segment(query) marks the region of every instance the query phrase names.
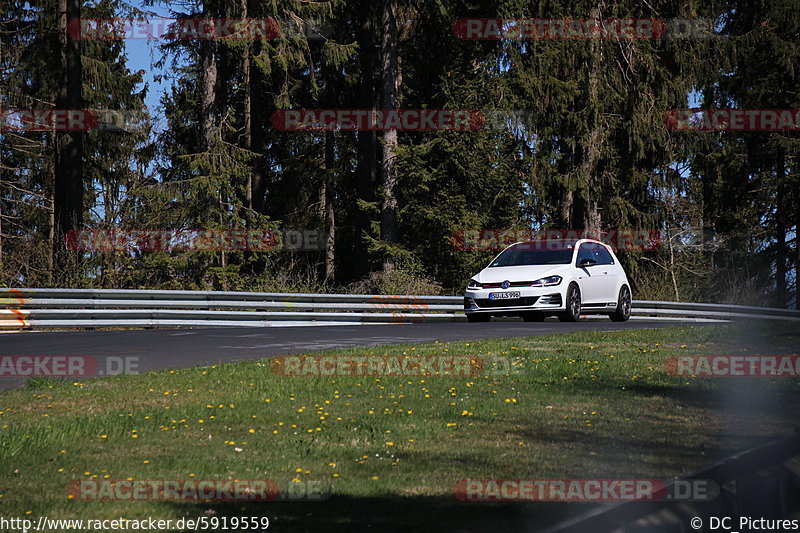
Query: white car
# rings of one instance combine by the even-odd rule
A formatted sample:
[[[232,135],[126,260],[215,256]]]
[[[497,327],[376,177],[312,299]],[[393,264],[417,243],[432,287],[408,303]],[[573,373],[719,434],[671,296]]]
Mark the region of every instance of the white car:
[[[513,244],[498,255],[479,273],[469,281],[464,298],[464,309],[469,322],[487,322],[494,316],[518,316],[529,322],[543,321],[546,316],[556,315],[560,320],[572,322],[587,314],[606,314],[614,321],[625,322],[630,318],[632,297],[626,273],[611,248],[598,241],[587,239],[569,240],[521,242]]]

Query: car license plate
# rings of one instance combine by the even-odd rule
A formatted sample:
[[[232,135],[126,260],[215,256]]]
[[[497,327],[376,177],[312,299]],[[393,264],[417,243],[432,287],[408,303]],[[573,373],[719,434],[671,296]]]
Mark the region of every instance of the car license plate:
[[[489,295],[489,299],[491,300],[512,299],[516,299],[520,298],[520,291],[513,291],[515,292],[491,293]]]

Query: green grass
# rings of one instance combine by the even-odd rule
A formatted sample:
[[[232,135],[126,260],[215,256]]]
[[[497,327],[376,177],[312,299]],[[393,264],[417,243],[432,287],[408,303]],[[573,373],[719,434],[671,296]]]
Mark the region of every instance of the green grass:
[[[449,530],[465,524],[516,527],[551,522],[566,512],[585,509],[584,505],[460,503],[451,493],[457,480],[465,478],[667,478],[687,474],[712,461],[775,438],[793,433],[800,404],[800,384],[792,378],[676,378],[665,373],[664,359],[677,354],[797,353],[798,339],[785,324],[765,328],[736,326],[575,333],[542,337],[332,351],[327,353],[355,355],[387,354],[466,355],[477,358],[508,357],[513,361],[509,374],[486,371],[472,378],[445,376],[402,378],[289,378],[274,374],[267,360],[72,382],[30,381],[25,388],[0,392],[0,515],[63,518],[174,518],[204,514],[270,517],[270,531],[350,531],[375,522],[379,530]],[[87,502],[67,499],[67,486],[72,480],[107,479],[273,479],[283,488],[311,480],[330,486],[333,496],[328,501],[251,503]]]

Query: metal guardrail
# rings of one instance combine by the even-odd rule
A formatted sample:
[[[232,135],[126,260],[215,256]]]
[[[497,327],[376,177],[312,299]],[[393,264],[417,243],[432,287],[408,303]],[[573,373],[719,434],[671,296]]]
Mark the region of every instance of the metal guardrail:
[[[254,327],[320,325],[349,325],[379,323],[454,322],[465,320],[462,297],[446,296],[260,293],[208,291],[174,291],[79,289],[0,289],[0,329],[128,328],[155,327]],[[800,311],[794,310],[713,304],[651,301],[633,301],[632,319],[644,319],[709,321],[747,319],[800,320]]]

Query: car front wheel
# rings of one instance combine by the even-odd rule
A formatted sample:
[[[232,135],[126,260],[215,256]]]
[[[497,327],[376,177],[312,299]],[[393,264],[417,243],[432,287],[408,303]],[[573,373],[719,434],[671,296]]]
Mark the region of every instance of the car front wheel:
[[[573,283],[568,288],[566,296],[566,311],[559,314],[559,319],[564,322],[575,322],[579,320],[581,312],[581,299],[580,290],[577,285]]]
[[[489,322],[492,316],[488,314],[467,314],[467,319],[469,323],[485,322]]]
[[[632,305],[632,301],[630,289],[626,286],[623,286],[620,291],[619,295],[617,309],[612,313],[608,315],[610,319],[615,322],[625,322],[630,318]]]

